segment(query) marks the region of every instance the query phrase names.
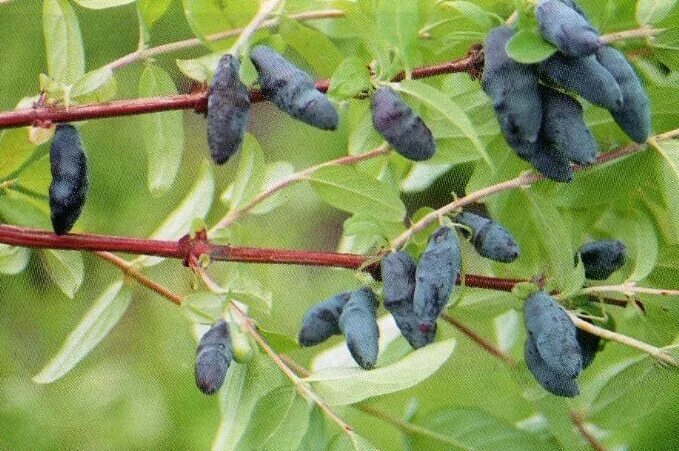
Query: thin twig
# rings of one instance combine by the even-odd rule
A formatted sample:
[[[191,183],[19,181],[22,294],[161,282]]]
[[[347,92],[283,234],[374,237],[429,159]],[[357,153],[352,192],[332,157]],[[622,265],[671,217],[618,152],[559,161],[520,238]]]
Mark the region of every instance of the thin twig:
[[[392,248],[398,249],[404,246],[411,236],[437,221],[441,217],[449,214],[465,206],[495,194],[509,190],[529,185],[545,179],[543,175],[538,173],[525,173],[514,178],[482,189],[471,193],[444,206],[426,215],[391,242]],[[587,166],[573,165],[573,171],[578,172],[614,161],[643,149],[644,145],[634,143],[600,155],[592,165]],[[679,136],[679,128],[650,138],[649,141],[659,141],[672,139]]]
[[[109,68],[114,71],[147,58],[200,46],[205,42],[198,38],[192,38],[184,40],[173,42],[142,50],[138,50],[122,57],[106,65]],[[344,17],[344,11],[336,9],[330,9],[326,10],[310,11],[290,15],[289,18],[300,21],[308,21],[320,19],[325,19],[340,18]],[[214,42],[238,36],[246,29],[242,27],[229,30],[206,36],[205,41],[210,42]],[[272,29],[278,26],[281,18],[276,18],[265,20],[260,24],[259,29]]]
[[[679,362],[669,355],[662,349],[641,341],[625,335],[602,328],[583,320],[572,312],[566,311],[575,325],[575,326],[589,333],[605,339],[617,342],[644,352],[665,363],[675,366],[679,366]]]
[[[262,24],[269,15],[282,3],[286,0],[263,0],[260,5],[259,11],[247,26],[243,30],[228,52],[233,55],[237,55],[242,47],[246,45],[249,41],[251,36],[259,29],[260,29]]]
[[[144,114],[163,111],[188,109],[200,113],[205,113],[207,106],[207,90],[192,93],[113,101],[104,103],[97,103],[74,106],[67,108],[51,106],[39,106],[24,109],[0,112],[0,129],[45,124],[82,121],[81,120]],[[412,69],[412,79],[420,79],[443,74],[463,72],[476,73],[483,61],[483,54],[479,50],[478,45],[473,45],[467,55],[459,59]],[[322,92],[327,92],[330,83],[330,79],[320,79],[315,82],[315,88]],[[250,99],[253,103],[266,100],[259,89],[250,89]],[[399,73],[393,80],[397,81],[403,79],[403,73]]]
[[[476,332],[450,315],[446,314],[442,314],[441,319],[458,329],[472,341],[484,350],[493,356],[501,360],[506,364],[510,366],[515,366],[516,362],[514,358],[496,347],[490,342],[482,337]]]
[[[583,289],[583,294],[613,293],[621,293],[632,298],[635,294],[647,294],[657,296],[679,296],[679,290],[661,289],[637,286],[633,284],[622,284],[620,285],[598,286],[594,286]]]
[[[295,386],[301,396],[314,403],[352,439],[355,435],[352,427],[343,420],[310,388],[306,382],[301,379],[291,370],[277,353],[271,348],[263,337],[258,332],[256,327],[252,321],[233,301],[231,305],[233,309],[240,317],[245,331],[249,333],[262,349],[290,380]]]
[[[584,420],[581,414],[577,412],[573,411],[569,411],[569,416],[572,422],[578,431],[589,444],[595,451],[606,451],[606,449],[603,445],[587,428]]]
[[[643,27],[641,28],[621,31],[619,32],[615,32],[603,35],[599,39],[602,44],[607,45],[613,42],[623,40],[637,38],[644,38],[653,37],[665,31],[665,29],[659,29],[653,28]]]
[[[142,285],[148,288],[177,305],[181,305],[182,301],[182,297],[172,292],[165,287],[155,282],[143,274],[123,259],[115,255],[108,252],[95,252],[95,255],[112,264],[118,267],[123,273],[132,278]]]
[[[389,153],[389,146],[384,144],[371,151],[355,155],[346,156],[310,167],[289,176],[269,187],[258,194],[247,204],[239,209],[232,210],[213,227],[212,231],[226,228],[238,220],[243,215],[250,211],[259,204],[277,192],[297,182],[307,178],[320,169],[325,167],[337,165],[349,165],[381,156]]]

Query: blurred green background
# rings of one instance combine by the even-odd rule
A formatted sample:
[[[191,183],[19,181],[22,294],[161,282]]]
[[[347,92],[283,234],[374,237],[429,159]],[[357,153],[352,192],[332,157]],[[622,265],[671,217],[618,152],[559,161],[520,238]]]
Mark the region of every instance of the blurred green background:
[[[189,323],[175,306],[135,284],[132,306],[111,333],[75,370],[51,385],[39,385],[30,380],[52,356],[104,286],[118,274],[116,269],[86,255],[86,281],[73,301],[66,297],[47,279],[39,259],[34,254],[28,271],[19,276],[0,276],[0,449],[119,449],[138,448],[209,449],[220,416],[216,398],[205,397],[195,387],[193,373],[195,343]],[[189,111],[183,113],[187,143],[176,188],[161,198],[152,198],[146,184],[146,156],[140,141],[143,131],[133,117],[91,121],[81,126],[91,169],[91,191],[77,231],[146,237],[190,188],[201,161],[207,157],[203,117]],[[414,389],[378,400],[377,405],[400,418],[411,398],[419,398],[421,413],[443,406],[474,406],[513,422],[532,416],[534,410],[501,362],[484,353],[449,327],[441,327],[443,336],[458,336],[458,348],[453,358],[435,376]],[[334,250],[346,216],[322,203],[307,185],[290,188],[290,202],[272,214],[247,218],[238,224],[240,244]],[[0,109],[11,110],[21,98],[38,93],[38,74],[46,71],[40,1],[18,0],[0,6],[0,36],[2,60],[0,67]],[[254,270],[273,294],[272,315],[256,317],[262,326],[294,337],[304,311],[319,298],[358,285],[351,271],[284,266],[259,266]],[[249,131],[259,139],[268,161],[286,160],[301,168],[342,155],[346,147],[346,133],[328,134],[300,124],[263,103],[254,107]],[[138,43],[135,5],[99,11],[74,6],[80,20],[89,71],[135,50]],[[634,427],[617,432],[612,442],[632,441],[634,449],[677,449],[679,389],[665,395],[662,409]],[[389,449],[400,446],[398,430],[349,408],[340,413],[378,447]],[[425,193],[405,197],[410,213],[423,205],[442,206],[466,175],[463,167],[447,175]],[[153,27],[152,44],[158,44],[193,37],[178,2],[172,2],[169,12]],[[195,279],[178,261],[167,261],[147,272],[150,277],[182,294],[189,291]],[[180,91],[188,91],[190,83],[177,71],[174,58],[191,58],[207,53],[200,48],[160,57],[156,62],[172,74]],[[144,64],[135,64],[117,73],[118,99],[137,96],[137,81]],[[237,157],[223,167],[215,168],[219,195],[233,179]],[[463,320],[489,338],[494,334],[491,319],[471,315]],[[633,353],[610,345],[595,366]],[[211,224],[226,212],[217,201],[207,222]],[[292,353],[305,365],[316,350]],[[238,264],[223,264],[210,270],[226,273]]]

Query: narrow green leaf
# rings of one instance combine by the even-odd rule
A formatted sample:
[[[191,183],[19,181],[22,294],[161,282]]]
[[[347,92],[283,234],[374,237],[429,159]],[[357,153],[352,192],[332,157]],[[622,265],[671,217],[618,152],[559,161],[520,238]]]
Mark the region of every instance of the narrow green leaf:
[[[81,322],[69,335],[59,351],[47,365],[32,379],[37,383],[50,383],[59,379],[67,373],[91,351],[110,331],[118,322],[126,310],[131,300],[131,294],[128,288],[123,286],[122,281],[117,281],[108,287],[98,298]]]
[[[108,67],[104,67],[88,72],[81,77],[75,84],[70,94],[71,99],[83,103],[96,101],[101,102],[109,100],[115,95],[116,85],[112,70]]]
[[[306,432],[297,449],[297,451],[326,451],[328,446],[328,439],[325,426],[324,414],[323,413],[318,406],[314,406],[311,412],[308,426],[307,427]]]
[[[455,10],[473,22],[484,30],[488,30],[502,22],[502,19],[498,16],[469,1],[445,1],[440,3],[443,8],[449,8]]]
[[[8,190],[0,194],[0,217],[7,223],[24,227],[37,228],[47,230],[52,229],[45,202],[41,202],[21,193],[12,190]]]
[[[265,169],[264,154],[257,140],[251,134],[246,134],[240,156],[239,165],[236,177],[230,190],[229,204],[231,209],[239,209],[248,203],[259,192],[265,177]]]
[[[378,31],[381,39],[387,43],[391,47],[395,49],[408,72],[419,63],[418,50],[420,7],[418,3],[410,0],[380,0],[377,15]]]
[[[26,267],[30,257],[30,253],[28,249],[20,247],[16,247],[3,244],[0,244],[0,274],[12,275],[21,273]]]
[[[115,7],[132,3],[136,0],[73,0],[81,6],[85,8],[94,9],[103,9]]]
[[[544,60],[550,57],[557,51],[556,47],[544,40],[541,35],[538,29],[530,28],[518,31],[510,40],[506,46],[507,54],[513,59],[524,64],[533,64]]]
[[[65,294],[73,300],[84,279],[84,264],[80,252],[47,249],[40,252],[44,257],[46,271],[50,277],[61,290]]]
[[[175,240],[188,233],[195,218],[205,218],[212,204],[214,193],[214,177],[212,169],[208,162],[203,162],[196,178],[195,184],[179,206],[174,210],[151,236],[152,239],[171,240]],[[152,266],[161,262],[164,258],[158,257],[143,256],[136,259],[133,263],[142,266]]]
[[[433,109],[448,121],[451,126],[459,130],[471,143],[481,156],[492,168],[492,164],[474,126],[465,111],[453,100],[437,89],[423,82],[416,80],[405,80],[399,83],[392,84],[393,88],[412,97],[424,105]]]
[[[67,84],[74,84],[85,74],[85,62],[83,44],[77,17],[68,0],[44,0],[43,7],[43,29],[46,48],[48,72],[51,77],[57,81]]]
[[[202,324],[213,324],[221,319],[227,302],[226,295],[209,292],[201,292],[197,293],[193,293],[183,298],[181,308],[189,320],[195,323]]]
[[[603,386],[592,404],[590,420],[599,427],[616,429],[638,422],[661,405],[665,394],[672,390],[677,381],[676,373],[667,368],[663,368],[651,359],[646,358],[633,361],[628,365],[619,366],[615,375]]]
[[[314,189],[324,201],[337,208],[353,213],[361,213],[390,221],[401,221],[405,215],[405,207],[399,196],[398,192],[387,183],[378,181],[352,168],[343,166],[329,166],[320,169],[307,178]]]
[[[391,365],[367,371],[357,368],[341,368],[324,370],[313,374],[306,378],[329,405],[342,405],[353,404],[372,397],[396,392],[415,386],[436,372],[451,356],[455,347],[455,339],[450,339],[424,347],[411,353],[401,360]]]
[[[237,446],[236,450],[270,449],[274,448],[288,450],[296,448],[302,439],[308,426],[311,405],[305,400],[298,396],[294,387],[286,384],[270,392],[260,399],[251,414],[252,420],[241,437]]]
[[[183,74],[192,79],[199,82],[207,82],[211,80],[217,67],[218,62],[222,55],[221,53],[213,53],[193,59],[181,60],[183,59],[176,59],[175,61],[179,69]]]
[[[522,451],[527,450],[555,450],[560,449],[554,444],[543,439],[538,435],[517,428],[501,419],[474,408],[459,407],[439,410],[430,413],[416,420],[416,424],[425,430],[432,431],[428,434],[424,432],[413,436],[415,449],[440,449],[445,445],[445,449],[474,450],[484,450],[493,451],[498,449]]]
[[[343,59],[343,55],[338,49],[333,42],[320,32],[297,21],[283,16],[280,22],[279,28],[282,39],[300,55],[312,70],[315,76],[320,77],[328,77]]]
[[[224,385],[220,390],[220,402],[221,418],[215,439],[214,438],[212,450],[233,450],[250,423],[253,419],[252,414],[258,401],[268,393],[286,383],[284,377],[278,368],[264,355],[255,352],[254,357],[246,364],[240,364],[233,362],[229,368]]]
[[[155,23],[165,14],[172,1],[173,0],[138,0],[137,6],[147,27],[152,28]]]
[[[370,75],[367,65],[359,58],[354,56],[350,56],[343,60],[342,62],[332,74],[328,91],[328,95],[335,100],[340,101],[355,97],[357,95],[371,88]]]
[[[215,51],[228,49],[233,41],[233,39],[228,39],[210,42],[206,38],[207,36],[227,30],[243,26],[250,22],[257,12],[259,7],[259,2],[239,2],[236,8],[231,2],[208,0],[182,0],[183,10],[187,21],[195,36],[202,40],[207,47]]]
[[[636,11],[636,18],[640,25],[652,25],[661,21],[670,13],[677,4],[677,0],[638,0]]]
[[[29,141],[29,136],[26,128],[16,128],[4,130],[0,133],[0,180],[2,180],[20,168],[23,163],[32,155],[36,148],[34,144]]]
[[[283,161],[270,163],[267,167],[264,177],[264,182],[259,191],[263,192],[268,190],[283,180],[289,177],[295,173],[294,167],[291,163]],[[276,209],[287,201],[289,196],[284,189],[273,194],[250,210],[250,213],[259,215],[268,213]]]
[[[184,133],[182,113],[178,110],[141,115],[138,119],[144,143],[148,157],[148,187],[153,196],[163,195],[172,185],[177,175],[184,146]],[[176,94],[177,90],[172,79],[168,73],[158,66],[149,64],[145,68],[141,75],[139,82],[139,95],[144,97]]]

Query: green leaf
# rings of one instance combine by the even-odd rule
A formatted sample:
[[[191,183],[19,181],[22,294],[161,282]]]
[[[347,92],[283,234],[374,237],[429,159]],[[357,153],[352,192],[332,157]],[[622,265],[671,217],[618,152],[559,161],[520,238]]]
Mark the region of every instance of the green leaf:
[[[302,439],[296,451],[326,451],[328,446],[328,439],[325,426],[324,415],[318,406],[314,406],[311,412],[305,435]]]
[[[554,444],[546,441],[536,434],[519,429],[506,421],[474,408],[458,407],[434,411],[416,420],[415,424],[422,428],[422,432],[412,436],[416,449],[442,449],[445,444],[445,449],[456,450],[495,450],[500,449],[504,451],[545,450],[555,450],[560,449]]]
[[[371,444],[368,440],[352,431],[348,434],[344,432],[339,432],[328,448],[328,450],[335,451],[343,451],[347,450],[360,451],[377,451],[378,449]]]
[[[338,101],[346,100],[370,89],[371,87],[370,74],[367,66],[359,57],[351,56],[343,60],[331,76],[328,92],[328,96]]]
[[[214,193],[214,177],[212,169],[208,162],[203,162],[196,178],[195,184],[179,206],[169,214],[165,221],[161,224],[151,236],[152,239],[167,240],[176,240],[188,233],[195,218],[199,218],[204,219],[208,212],[212,204]],[[149,267],[158,264],[164,259],[160,257],[143,256],[136,259],[133,263],[137,265]]]
[[[332,206],[351,213],[361,213],[390,221],[401,221],[405,215],[405,207],[399,196],[398,192],[387,183],[378,181],[355,169],[344,166],[329,166],[319,169],[307,178],[313,188],[321,198]]]
[[[677,4],[677,0],[638,0],[636,11],[636,18],[640,25],[652,25],[659,22],[667,16]]]
[[[166,12],[172,1],[173,0],[138,0],[137,6],[146,25],[149,28],[153,27],[156,21],[160,19]]]
[[[270,346],[275,350],[280,353],[286,353],[300,348],[300,346],[297,342],[296,339],[287,335],[272,331],[266,329],[258,326],[258,331],[265,339]]]
[[[256,352],[254,357],[246,364],[240,364],[233,362],[229,367],[224,385],[220,390],[220,402],[221,418],[215,439],[214,438],[212,450],[233,450],[253,418],[252,414],[259,400],[268,393],[287,382],[278,368],[265,356]]]
[[[73,300],[84,279],[84,264],[80,252],[47,249],[40,252],[44,258],[46,271],[50,277],[61,290],[65,294]]]
[[[549,43],[543,39],[538,29],[533,28],[519,30],[510,40],[506,45],[507,54],[513,59],[524,64],[532,64],[537,63],[546,59],[553,55],[557,50],[555,46]]]
[[[461,132],[471,143],[477,151],[480,156],[492,167],[491,161],[486,151],[484,146],[480,140],[473,124],[463,109],[453,100],[449,98],[443,93],[435,88],[423,82],[415,80],[405,80],[399,83],[395,83],[391,85],[394,89],[410,96],[417,100],[424,105],[431,108],[441,115],[450,125]]]
[[[226,295],[209,292],[201,292],[199,293],[193,293],[183,298],[181,308],[189,320],[195,323],[212,325],[221,319],[227,302]]]
[[[22,247],[18,247],[0,244],[0,274],[11,275],[19,274],[25,269],[29,261],[30,253],[28,249]]]
[[[90,102],[101,102],[109,100],[115,95],[116,87],[116,82],[112,70],[108,67],[104,67],[88,72],[81,77],[75,84],[70,94],[72,100],[83,103]]]
[[[382,40],[386,42],[391,47],[395,49],[404,65],[407,73],[419,63],[418,47],[420,10],[418,2],[410,0],[380,0],[377,15],[378,31]]]
[[[669,369],[660,366],[650,358],[643,358],[618,367],[616,372],[601,389],[592,403],[590,420],[598,426],[604,428],[617,429],[638,422],[661,405],[665,395],[673,389],[677,382],[677,375]]]
[[[122,280],[112,284],[100,295],[81,322],[69,335],[59,351],[47,365],[32,379],[37,383],[50,383],[59,379],[67,373],[91,351],[110,331],[118,322],[126,310],[131,300],[131,293],[128,288],[123,286]]]
[[[212,53],[198,58],[185,60],[177,59],[175,61],[180,71],[188,77],[199,82],[207,82],[212,79],[219,60],[223,55],[220,53]]]
[[[291,163],[283,161],[269,163],[265,172],[264,181],[259,191],[262,192],[267,191],[295,173],[295,169]],[[289,197],[285,190],[281,190],[271,195],[251,209],[250,213],[259,215],[268,213],[276,209],[287,201]]]
[[[19,192],[6,190],[5,192],[0,192],[0,216],[5,222],[24,227],[37,228],[47,230],[51,229],[51,225],[47,211],[47,207],[44,202],[37,201]]]
[[[231,2],[208,0],[182,0],[183,10],[190,27],[196,37],[202,40],[206,46],[214,51],[225,50],[230,47],[232,40],[208,41],[207,36],[227,30],[237,28],[245,25],[250,22],[257,12],[259,7],[259,2],[240,2],[236,5]]]
[[[264,155],[260,145],[254,136],[246,134],[240,155],[239,166],[232,187],[228,190],[229,194],[229,205],[232,210],[237,210],[249,203],[259,192],[265,177],[265,168]]]
[[[441,3],[441,7],[453,9],[455,10],[473,22],[484,30],[489,30],[493,27],[502,22],[502,19],[498,16],[469,1],[445,1]]]
[[[307,401],[297,395],[296,389],[289,385],[283,385],[270,392],[260,399],[251,414],[252,420],[241,437],[235,449],[240,450],[265,449],[282,449],[287,450],[294,449],[298,446],[306,432],[308,425],[311,406]]]
[[[103,9],[115,7],[132,3],[136,0],[73,0],[82,7],[92,9]]]
[[[279,28],[282,39],[300,55],[312,70],[315,76],[322,77],[328,77],[343,59],[343,55],[337,48],[333,42],[328,39],[325,35],[314,29],[302,24],[295,20],[283,16],[280,21]]]
[[[43,7],[43,29],[46,47],[48,74],[56,81],[67,84],[74,84],[85,74],[85,62],[83,44],[77,17],[68,0],[44,0]]]
[[[357,368],[341,368],[324,370],[318,373],[311,374],[307,379],[319,394],[329,405],[342,405],[353,404],[372,397],[396,392],[415,386],[436,372],[451,356],[455,347],[455,339],[450,339],[421,348],[411,353],[401,360],[391,365],[367,371]]]
[[[24,162],[32,155],[37,147],[29,141],[29,136],[26,128],[15,128],[4,130],[0,133],[0,179],[1,181],[21,167]]]
[[[178,110],[141,115],[138,119],[140,129],[143,130],[142,136],[148,157],[148,184],[150,192],[155,196],[163,195],[172,185],[177,175],[184,146],[184,133],[182,113]],[[172,79],[168,73],[158,66],[149,64],[145,68],[140,77],[139,84],[139,95],[145,97],[178,94]]]

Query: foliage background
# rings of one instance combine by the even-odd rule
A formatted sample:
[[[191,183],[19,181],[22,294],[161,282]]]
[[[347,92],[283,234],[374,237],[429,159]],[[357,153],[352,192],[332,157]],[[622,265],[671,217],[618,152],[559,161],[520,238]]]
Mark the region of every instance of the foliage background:
[[[37,385],[31,379],[54,353],[91,304],[93,296],[117,274],[116,270],[85,254],[86,281],[73,300],[68,298],[52,283],[35,253],[26,272],[18,276],[0,275],[0,448],[171,448],[204,449],[210,447],[219,419],[218,398],[204,396],[194,387],[193,370],[195,344],[190,325],[177,308],[134,284],[132,306],[108,337],[67,376],[53,384]],[[91,121],[81,126],[91,169],[91,192],[77,229],[99,233],[147,237],[191,187],[207,149],[203,118],[188,110],[182,113],[186,138],[179,175],[172,189],[161,197],[152,197],[146,184],[144,130],[138,116]],[[443,368],[419,386],[371,401],[384,410],[401,417],[413,397],[419,400],[418,418],[443,407],[472,406],[514,423],[534,416],[537,405],[524,397],[524,389],[498,360],[481,351],[451,328],[441,325],[442,338],[457,336],[458,348]],[[238,244],[335,250],[347,215],[323,203],[307,184],[290,187],[288,203],[269,215],[245,217],[238,225]],[[12,110],[20,99],[39,91],[37,74],[47,72],[41,17],[42,1],[19,0],[0,5],[0,40],[3,44],[0,68],[0,110]],[[350,271],[300,267],[259,265],[251,268],[273,295],[271,315],[255,315],[262,326],[294,337],[305,308],[320,299],[359,284]],[[344,155],[352,130],[345,110],[342,129],[335,134],[319,132],[292,120],[265,103],[253,107],[250,131],[259,140],[268,161],[286,160],[299,169]],[[638,420],[634,414],[643,402],[619,407],[618,418],[631,417],[633,428],[619,422],[605,442],[611,445],[629,443],[633,449],[669,449],[677,446],[679,387],[676,375],[668,372],[669,384],[638,384],[632,392],[656,401],[658,409]],[[136,49],[138,39],[136,5],[100,10],[86,9],[74,4],[83,35],[88,69],[94,69]],[[616,201],[590,205],[591,209],[571,210],[574,216],[594,217],[637,201],[638,196],[624,197],[658,181],[658,173],[648,172],[650,178],[630,187],[620,172],[595,180],[579,177],[575,181],[604,196],[617,187],[622,194]],[[461,163],[441,177],[427,191],[403,195],[410,215],[422,206],[438,207],[450,201],[450,191],[462,191],[473,170],[471,164]],[[436,31],[446,46],[423,48],[420,64],[463,56],[468,44],[482,39],[484,32],[476,31],[458,42],[453,33],[458,27],[473,29],[463,18]],[[152,28],[151,44],[161,44],[193,36],[179,1],[171,1],[167,12]],[[397,445],[397,431],[374,418],[348,408],[342,411],[344,418],[379,448],[390,449]],[[631,307],[614,313],[620,330],[661,346],[674,339]],[[659,107],[679,100],[677,78],[665,77],[674,84],[650,88],[657,132],[677,127],[676,112]],[[581,379],[584,395],[568,405],[578,407],[602,370],[636,352],[611,343]],[[174,260],[152,268],[147,274],[178,292],[189,292],[194,277]],[[206,54],[204,47],[157,57],[156,63],[170,74],[181,92],[190,90],[188,79],[176,69],[175,58],[190,59]],[[486,337],[495,337],[495,311],[469,308],[455,314]],[[634,28],[634,2],[599,1],[618,12],[607,24],[605,32]],[[116,72],[117,98],[135,98],[143,62]],[[564,206],[575,206],[582,198],[547,183],[531,191],[551,199],[558,197]],[[215,167],[216,193],[220,194],[234,178],[238,157],[223,167]],[[610,149],[626,141],[607,122],[597,123],[597,136]],[[506,18],[513,9],[511,2],[476,1]],[[515,233],[521,228],[509,218],[500,201],[490,206]],[[328,2],[289,1],[291,11],[329,6]],[[652,225],[662,255],[677,249]],[[648,154],[625,167],[641,171],[656,164]],[[210,225],[227,211],[217,200],[206,221]],[[676,259],[666,273],[655,279],[676,284]],[[558,411],[566,403],[551,398],[539,405],[547,411]],[[576,435],[563,434],[562,445],[585,447]],[[526,168],[513,159],[501,172],[506,176]],[[469,266],[489,271],[504,271],[470,257]],[[502,143],[488,141],[492,157],[508,152]],[[316,350],[293,351],[292,355],[306,364]],[[455,84],[462,76],[443,77],[434,85]],[[338,49],[351,49],[352,39],[336,39]],[[513,355],[521,357],[521,344],[510,349]],[[322,76],[330,76],[334,68],[329,62]],[[224,273],[241,264],[222,264]],[[675,311],[671,329],[676,334],[677,316]],[[595,5],[587,10],[595,13],[605,8]],[[579,226],[593,221],[571,219]],[[595,121],[600,112],[588,112]]]

